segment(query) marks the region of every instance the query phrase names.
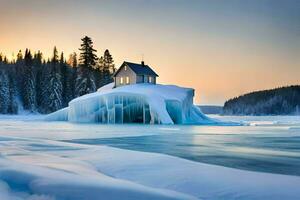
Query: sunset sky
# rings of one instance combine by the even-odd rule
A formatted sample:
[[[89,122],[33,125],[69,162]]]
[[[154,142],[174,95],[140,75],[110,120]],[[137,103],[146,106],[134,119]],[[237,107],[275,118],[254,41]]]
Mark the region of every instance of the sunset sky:
[[[157,82],[165,84],[174,84],[196,88],[196,104],[213,104],[222,105],[226,99],[251,91],[293,84],[300,84],[300,0],[207,0],[122,0],[118,1],[78,0],[0,0],[0,51],[10,57],[20,49],[29,48],[33,51],[41,50],[45,57],[50,56],[54,45],[67,55],[74,51],[78,51],[82,36],[87,35],[92,38],[99,55],[106,49],[110,50],[114,58],[117,67],[125,60],[140,63],[143,53],[146,64],[151,65],[160,76]]]

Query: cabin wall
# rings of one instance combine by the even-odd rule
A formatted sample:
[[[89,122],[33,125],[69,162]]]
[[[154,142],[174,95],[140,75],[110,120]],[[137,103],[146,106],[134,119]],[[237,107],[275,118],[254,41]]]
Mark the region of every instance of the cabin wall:
[[[156,84],[156,77],[154,76],[145,75],[144,78],[143,82],[145,83],[149,83]]]
[[[136,78],[136,83],[144,83],[144,76],[140,75],[139,74]]]
[[[125,71],[125,66],[123,66],[121,70],[120,70],[115,78],[115,85],[116,87],[121,86],[130,84],[134,84],[137,83],[137,77],[135,73],[128,67],[127,68]],[[129,83],[127,84],[126,81],[126,77],[129,77]],[[123,79],[123,84],[121,84],[121,76]]]
[[[153,78],[153,84],[156,84],[156,76],[151,77]]]

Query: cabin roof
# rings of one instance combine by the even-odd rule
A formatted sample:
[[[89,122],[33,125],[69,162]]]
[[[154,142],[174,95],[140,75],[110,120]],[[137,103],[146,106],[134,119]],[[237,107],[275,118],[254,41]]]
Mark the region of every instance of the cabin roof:
[[[124,61],[120,68],[115,72],[114,77],[116,77],[119,72],[125,65],[131,68],[132,70],[137,75],[144,75],[157,76],[158,78],[158,75],[152,70],[150,66],[141,64],[133,63]]]

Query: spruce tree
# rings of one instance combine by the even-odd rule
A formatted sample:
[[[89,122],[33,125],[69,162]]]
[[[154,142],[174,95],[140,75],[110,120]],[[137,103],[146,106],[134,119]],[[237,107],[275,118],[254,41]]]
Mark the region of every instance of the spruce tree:
[[[97,67],[94,71],[94,74],[96,82],[97,88],[99,88],[103,86],[105,84],[103,80],[104,80],[103,78],[103,74],[104,60],[102,55],[99,59],[99,61],[97,65]]]
[[[51,78],[51,67],[50,60],[49,60],[43,64],[41,75],[41,82],[40,82],[42,90],[41,91],[39,99],[39,112],[42,113],[48,113],[50,112],[49,105],[49,96],[51,93],[49,82]]]
[[[20,98],[20,94],[18,91],[17,80],[17,76],[16,63],[13,63],[15,64],[9,66],[8,72],[9,84],[9,93],[10,103],[8,111],[8,113],[13,114],[17,114],[19,110]]]
[[[61,71],[58,58],[59,58],[57,49],[54,46],[53,55],[50,65],[50,74],[48,85],[49,83],[48,90],[48,107],[47,112],[53,112],[63,107],[63,96],[62,98],[63,88],[61,75]]]
[[[33,69],[33,59],[30,50],[26,49],[24,60],[25,67],[24,72],[24,80],[23,84],[24,88],[23,93],[23,97],[24,109],[28,110],[33,112],[36,111],[36,79],[35,72]]]
[[[78,49],[82,52],[80,52],[80,56],[79,60],[80,62],[80,66],[82,66],[90,69],[94,67],[96,64],[97,59],[97,55],[94,53],[97,52],[93,47],[93,44],[92,39],[87,36],[86,36],[80,40],[82,40],[81,48]]]
[[[74,67],[74,68],[78,66],[77,56],[76,52],[74,52],[72,58],[72,67]]]
[[[72,100],[74,95],[73,94],[73,85],[74,77],[73,68],[67,65],[67,64],[65,61],[63,53],[61,53],[60,62],[61,73],[63,90],[63,95],[62,93],[63,99],[63,107],[65,107],[69,104],[67,103]],[[76,64],[75,62],[74,64]]]
[[[17,89],[17,98],[19,110],[23,110],[23,106],[24,82],[24,78],[25,74],[24,69],[25,71],[24,60],[23,55],[21,50],[18,51],[15,67],[16,73],[15,72],[16,80],[16,84],[15,82]]]
[[[72,67],[75,68],[76,68],[78,64],[77,63],[77,55],[75,51],[74,53],[70,54],[69,57],[67,64]]]
[[[106,49],[104,53],[103,62],[103,67],[102,71],[103,77],[103,83],[104,85],[109,83],[113,82],[113,78],[112,76],[115,71],[115,67],[113,58],[108,49]]]
[[[10,102],[10,97],[9,84],[9,80],[8,76],[6,72],[3,68],[3,67],[4,66],[0,66],[0,100],[0,113],[3,114],[7,114],[9,112]],[[1,65],[1,62],[0,64]]]
[[[43,84],[42,82],[44,81],[42,75],[43,71],[42,54],[39,50],[37,53],[35,53],[33,61],[34,70],[36,74],[36,96],[37,106],[39,109],[42,99]]]
[[[91,93],[96,91],[96,87],[95,80],[93,73],[93,69],[96,64],[97,60],[97,57],[95,53],[97,51],[93,48],[93,44],[92,39],[86,36],[80,40],[82,40],[81,48],[78,50],[80,50],[79,67],[77,70],[77,77],[75,83],[75,95],[76,97],[81,96],[85,94]]]

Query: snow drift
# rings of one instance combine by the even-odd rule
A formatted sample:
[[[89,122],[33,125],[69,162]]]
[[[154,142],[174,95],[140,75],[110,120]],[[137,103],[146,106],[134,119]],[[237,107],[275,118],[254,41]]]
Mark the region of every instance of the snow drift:
[[[173,85],[167,85],[139,84],[123,86],[124,87],[113,88],[113,82],[99,89],[97,92],[85,95],[75,99],[70,102],[68,107],[48,115],[45,120],[56,121],[87,122],[94,123],[107,123],[111,124],[118,123],[134,123],[157,124],[212,124],[218,122],[209,118],[202,113],[199,108],[193,105],[194,89],[188,88],[184,88]]]

